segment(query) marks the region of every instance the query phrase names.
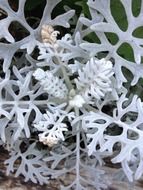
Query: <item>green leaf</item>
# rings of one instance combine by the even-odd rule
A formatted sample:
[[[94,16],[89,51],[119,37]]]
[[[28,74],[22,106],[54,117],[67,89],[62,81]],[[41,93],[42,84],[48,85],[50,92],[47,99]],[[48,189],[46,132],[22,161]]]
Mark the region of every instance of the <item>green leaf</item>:
[[[123,4],[118,0],[111,0],[111,4],[110,4],[112,16],[113,16],[117,24],[121,30],[126,31],[128,26],[127,18],[125,10]]]
[[[137,29],[133,31],[133,36],[139,38],[143,38],[143,26],[139,26],[141,27],[135,28]]]
[[[127,43],[123,43],[118,49],[117,52],[120,56],[128,60],[129,61],[130,61],[134,62],[135,60],[134,59],[134,55],[132,47]]]
[[[76,2],[76,5],[78,5],[82,7],[82,12],[85,16],[86,17],[90,18],[91,17],[90,14],[89,8],[87,4],[87,0],[83,0]]]

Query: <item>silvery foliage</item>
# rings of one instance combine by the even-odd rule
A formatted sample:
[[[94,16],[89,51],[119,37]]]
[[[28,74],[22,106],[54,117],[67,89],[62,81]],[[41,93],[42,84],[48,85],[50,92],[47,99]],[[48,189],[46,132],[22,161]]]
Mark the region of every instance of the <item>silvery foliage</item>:
[[[25,177],[25,181],[31,180],[35,183],[48,183],[48,179],[64,176],[68,178],[71,174],[75,176],[71,181],[64,184],[59,188],[64,189],[73,189],[80,190],[92,188],[103,189],[107,187],[110,182],[101,166],[104,163],[103,158],[111,156],[112,163],[120,163],[129,181],[137,180],[142,176],[143,170],[143,121],[142,117],[143,111],[143,105],[141,99],[136,95],[131,94],[129,87],[124,85],[127,81],[122,68],[125,68],[131,72],[133,76],[131,83],[132,86],[139,86],[139,79],[142,79],[143,73],[143,67],[141,63],[142,52],[142,38],[136,38],[132,34],[135,29],[142,25],[142,21],[143,1],[141,5],[140,15],[134,17],[132,11],[132,0],[121,0],[122,5],[124,6],[127,17],[128,27],[126,31],[122,31],[115,21],[110,9],[110,0],[88,0],[88,4],[91,16],[90,20],[81,15],[76,24],[75,30],[70,34],[66,34],[54,44],[42,43],[40,33],[42,26],[46,24],[54,26],[70,27],[70,20],[74,15],[74,11],[67,8],[69,11],[52,19],[51,14],[53,9],[61,0],[48,0],[38,27],[34,29],[28,24],[24,15],[24,8],[26,0],[19,0],[19,7],[17,12],[13,11],[6,0],[0,0],[0,8],[6,12],[8,16],[0,21],[1,30],[0,37],[7,41],[0,43],[0,56],[3,61],[1,67],[0,76],[0,123],[1,131],[0,135],[3,146],[10,152],[10,157],[5,163],[7,166],[7,174],[15,172],[16,176],[21,174]],[[9,26],[13,21],[17,21],[29,32],[28,36],[16,42],[9,30]],[[131,62],[120,56],[117,51],[123,42],[127,42],[132,47],[135,61]],[[110,42],[104,32],[115,33],[118,37],[118,42],[114,45]],[[87,36],[92,33],[96,34],[100,42],[89,42],[85,40]],[[30,57],[36,46],[39,50],[39,54],[37,60]],[[17,56],[17,52],[22,53],[22,56]],[[41,146],[42,142],[48,146]],[[15,162],[19,159],[18,164]]]

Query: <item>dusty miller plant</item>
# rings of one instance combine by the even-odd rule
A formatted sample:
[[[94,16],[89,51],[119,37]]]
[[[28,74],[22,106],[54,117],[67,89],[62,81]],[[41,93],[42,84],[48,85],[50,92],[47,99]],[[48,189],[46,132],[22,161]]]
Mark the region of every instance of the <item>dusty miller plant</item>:
[[[143,170],[143,106],[141,93],[142,87],[143,65],[142,67],[143,45],[143,39],[133,35],[135,30],[143,25],[143,1],[141,1],[140,11],[138,15],[133,14],[133,0],[122,0],[118,1],[122,6],[126,15],[127,23],[127,28],[124,30],[119,26],[112,14],[110,0],[88,0],[87,4],[90,12],[90,18],[86,18],[82,13],[79,18],[75,17],[75,11],[65,6],[66,12],[53,18],[51,16],[54,9],[61,0],[47,0],[43,15],[38,26],[34,30],[28,23],[24,14],[24,7],[27,0],[19,0],[19,6],[17,11],[14,11],[6,0],[0,0],[0,5],[1,11],[5,13],[6,17],[0,20],[0,25],[1,29],[0,34],[1,39],[0,48],[1,65],[0,76],[0,129],[1,145],[9,151],[10,158],[5,161],[7,168],[7,174],[13,172],[16,176],[23,175],[26,181],[31,180],[32,182],[41,184],[48,183],[50,179],[65,176],[65,179],[74,174],[74,178],[68,183],[63,184],[58,188],[63,189],[74,189],[78,190],[89,189],[105,189],[110,182],[102,166],[106,162],[106,158],[110,159],[113,164],[119,163],[130,182],[137,180],[142,176]],[[14,21],[18,22],[28,31],[28,35],[19,40],[15,39],[10,31],[9,26]],[[125,42],[132,48],[133,60],[129,60],[120,54],[118,50]],[[69,28],[71,24],[76,26],[68,33],[60,35],[60,27]],[[117,40],[114,44],[107,34],[117,35]],[[138,90],[131,90],[132,86]]]

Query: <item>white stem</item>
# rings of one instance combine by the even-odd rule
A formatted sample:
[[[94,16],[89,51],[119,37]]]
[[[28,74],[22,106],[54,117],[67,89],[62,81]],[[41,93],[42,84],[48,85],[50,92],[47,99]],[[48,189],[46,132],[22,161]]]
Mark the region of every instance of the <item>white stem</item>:
[[[0,102],[1,105],[12,105],[16,104],[25,105],[30,105],[31,103],[37,105],[41,105],[49,103],[48,102],[48,100],[36,100],[32,101],[4,101]]]
[[[76,179],[79,183],[80,178],[79,180],[80,172],[80,123],[79,121],[76,125],[77,129],[76,140]],[[77,108],[75,108],[75,113],[78,118],[79,115],[79,109]],[[80,189],[78,188],[80,187],[76,186],[76,190]]]
[[[88,111],[92,111],[96,113],[100,111],[95,108],[87,104],[84,105],[84,106]]]
[[[67,74],[67,73],[63,64],[63,63],[57,55],[56,57],[59,64],[60,66],[61,64],[61,68],[63,75],[64,79],[69,90],[69,92],[72,88],[73,90],[73,87],[68,75]]]

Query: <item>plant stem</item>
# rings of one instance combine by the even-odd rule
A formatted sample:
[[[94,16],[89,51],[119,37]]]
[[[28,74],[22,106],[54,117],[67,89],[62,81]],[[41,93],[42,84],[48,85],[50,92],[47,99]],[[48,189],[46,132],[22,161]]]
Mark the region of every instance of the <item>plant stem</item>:
[[[33,101],[4,101],[0,102],[1,105],[12,105],[16,104],[21,105],[30,105],[30,103],[33,103],[35,105],[41,105],[49,103],[48,102],[48,100],[35,100]]]
[[[67,74],[67,73],[64,66],[62,61],[60,60],[58,56],[56,56],[57,62],[58,60],[59,65],[61,65],[61,68],[65,82],[70,92],[71,89],[73,89],[73,87],[68,75]]]
[[[79,180],[80,172],[80,124],[79,121],[76,125],[77,129],[76,140],[76,177],[77,183],[76,190],[80,189],[79,188],[79,184],[78,186],[80,179]],[[78,118],[79,115],[79,109],[77,108],[75,108],[75,113]]]

